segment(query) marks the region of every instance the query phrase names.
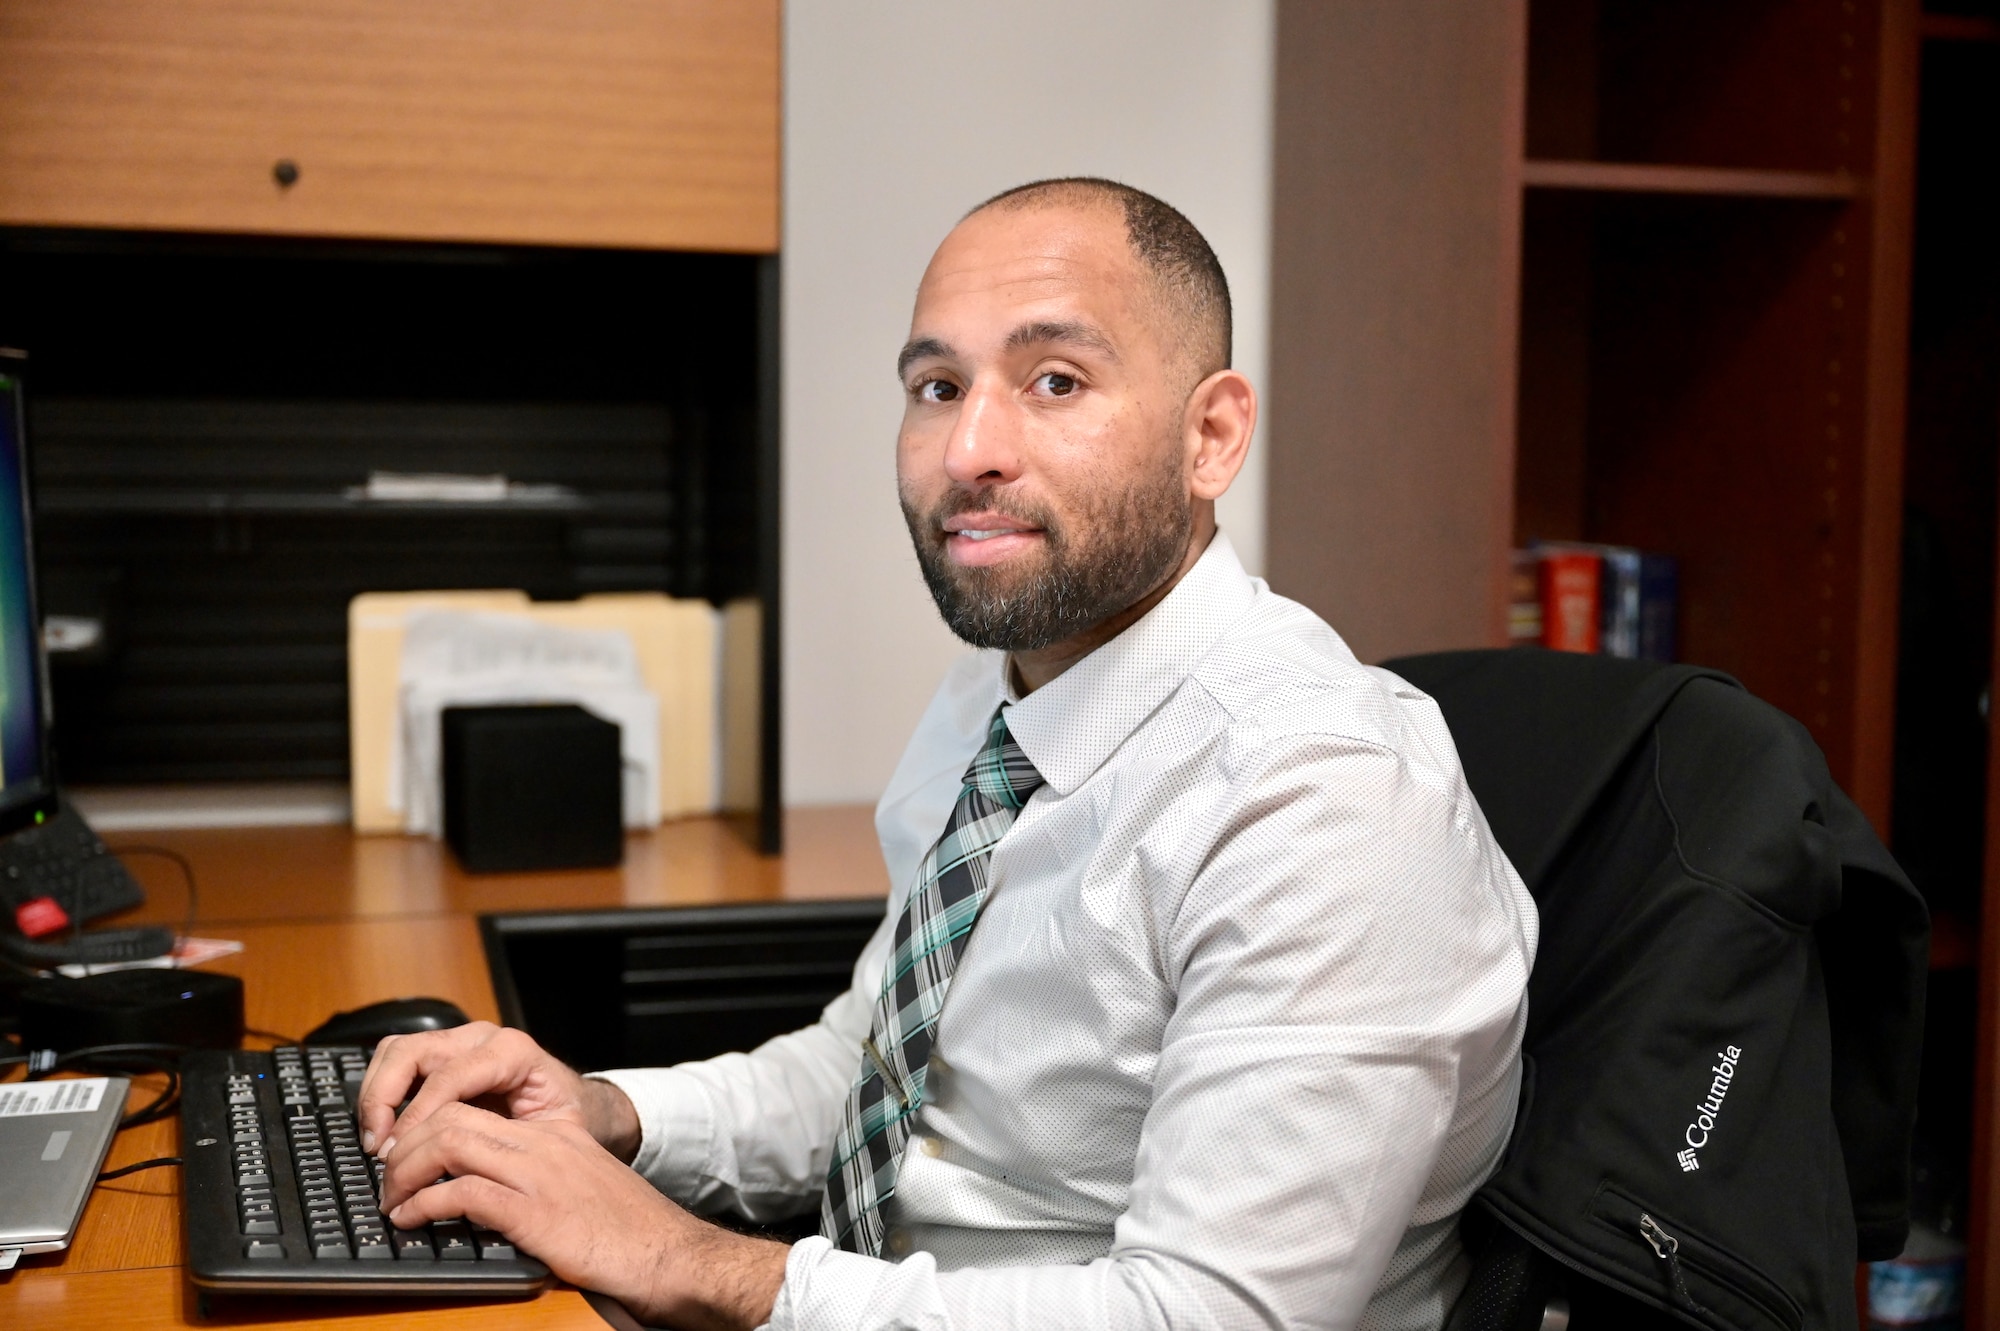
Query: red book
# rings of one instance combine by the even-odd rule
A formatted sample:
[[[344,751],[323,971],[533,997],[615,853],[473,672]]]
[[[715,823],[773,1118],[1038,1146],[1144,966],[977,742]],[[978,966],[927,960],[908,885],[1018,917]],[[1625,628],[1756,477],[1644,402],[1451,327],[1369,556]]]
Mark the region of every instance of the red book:
[[[1596,551],[1550,550],[1543,553],[1540,566],[1543,618],[1543,645],[1552,649],[1595,654],[1599,648],[1600,590],[1602,559]]]

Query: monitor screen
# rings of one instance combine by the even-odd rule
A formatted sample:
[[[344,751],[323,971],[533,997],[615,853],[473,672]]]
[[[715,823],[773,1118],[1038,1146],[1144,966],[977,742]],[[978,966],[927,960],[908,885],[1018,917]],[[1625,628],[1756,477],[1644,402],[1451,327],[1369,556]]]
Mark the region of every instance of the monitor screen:
[[[17,357],[0,354],[0,833],[11,831],[54,810],[54,785],[47,731],[48,711],[40,629],[36,605],[26,462],[26,442],[20,362]]]

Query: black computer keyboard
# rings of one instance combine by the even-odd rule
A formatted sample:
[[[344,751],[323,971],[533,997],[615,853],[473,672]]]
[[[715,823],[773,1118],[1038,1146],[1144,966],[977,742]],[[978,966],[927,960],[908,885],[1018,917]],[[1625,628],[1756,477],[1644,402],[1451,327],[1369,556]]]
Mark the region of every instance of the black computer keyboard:
[[[16,908],[35,897],[51,897],[74,922],[81,924],[139,905],[145,897],[141,888],[80,815],[66,800],[56,814],[42,825],[29,827],[0,839],[0,897],[10,921]]]
[[[540,1289],[550,1274],[543,1264],[512,1249],[503,1236],[456,1221],[403,1232],[390,1225],[378,1207],[382,1165],[361,1150],[352,1108],[367,1061],[363,1050],[344,1047],[286,1047],[271,1051],[196,1051],[184,1057],[181,1118],[186,1246],[191,1276],[198,1286],[219,1290],[368,1294],[528,1295]]]

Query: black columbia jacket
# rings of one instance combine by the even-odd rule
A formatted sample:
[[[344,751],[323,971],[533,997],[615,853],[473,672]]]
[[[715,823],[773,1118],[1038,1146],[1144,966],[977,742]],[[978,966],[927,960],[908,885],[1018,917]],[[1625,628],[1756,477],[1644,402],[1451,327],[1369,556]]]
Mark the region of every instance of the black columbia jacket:
[[[1468,1232],[1482,1219],[1590,1280],[1567,1280],[1578,1325],[1654,1320],[1630,1300],[1688,1323],[1719,1328],[1855,1327],[1854,1262],[1896,1255],[1907,1233],[1907,1183],[1927,962],[1928,919],[1922,900],[1831,775],[1804,727],[1715,671],[1528,650],[1445,653],[1384,663],[1440,702],[1475,796],[1541,909],[1519,1117],[1504,1162],[1468,1212]]]

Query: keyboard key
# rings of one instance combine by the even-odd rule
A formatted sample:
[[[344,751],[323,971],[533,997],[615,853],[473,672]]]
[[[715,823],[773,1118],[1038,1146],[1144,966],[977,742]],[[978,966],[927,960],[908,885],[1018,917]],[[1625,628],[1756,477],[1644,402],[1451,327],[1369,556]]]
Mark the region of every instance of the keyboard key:
[[[379,1234],[356,1234],[354,1248],[354,1258],[361,1260],[393,1260],[395,1253],[385,1237]]]
[[[433,1226],[433,1239],[440,1260],[474,1260],[477,1253],[469,1227],[460,1222],[443,1222]]]
[[[516,1250],[504,1235],[488,1230],[475,1231],[475,1240],[479,1255],[482,1260],[514,1260],[517,1255]]]
[[[255,1260],[282,1260],[285,1254],[283,1246],[275,1241],[261,1240],[248,1243],[245,1247],[245,1254],[247,1258]]]
[[[241,1231],[244,1235],[277,1235],[281,1233],[280,1223],[274,1215],[267,1215],[244,1220]]]
[[[400,1260],[431,1261],[435,1256],[429,1234],[423,1230],[391,1229],[388,1234]]]
[[[261,1170],[239,1172],[236,1176],[236,1180],[239,1186],[267,1186],[271,1183],[268,1172]]]
[[[353,1254],[345,1234],[320,1234],[313,1237],[314,1257],[325,1260],[344,1260],[351,1259]]]

